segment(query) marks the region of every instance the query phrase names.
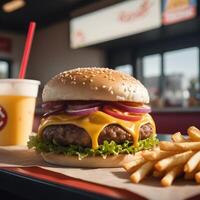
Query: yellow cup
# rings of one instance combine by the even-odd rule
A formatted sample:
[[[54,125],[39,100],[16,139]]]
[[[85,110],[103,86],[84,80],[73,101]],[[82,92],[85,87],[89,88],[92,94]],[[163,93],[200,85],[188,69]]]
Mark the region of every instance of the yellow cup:
[[[40,82],[35,80],[19,79],[0,79],[0,146],[11,145],[26,145],[30,134],[32,131],[36,99]]]

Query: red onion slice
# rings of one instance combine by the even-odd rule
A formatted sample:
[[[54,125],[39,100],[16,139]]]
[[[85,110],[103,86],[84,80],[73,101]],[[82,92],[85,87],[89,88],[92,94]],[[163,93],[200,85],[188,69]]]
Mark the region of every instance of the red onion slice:
[[[67,106],[68,110],[81,110],[95,107],[99,106],[103,103],[99,102],[95,102],[91,103],[81,104],[76,105],[78,104],[71,104]]]
[[[63,108],[62,109],[66,108],[66,103],[65,102],[57,101],[59,102],[55,101],[57,102],[47,102],[42,104],[42,107],[43,109],[49,111],[47,110],[51,111],[59,109]]]
[[[149,113],[151,112],[151,108],[149,106],[135,107],[130,106],[120,103],[115,103],[117,104],[113,104],[120,109],[123,109],[121,110],[126,111],[130,113]]]
[[[94,112],[98,111],[99,107],[91,107],[93,108],[80,109],[78,110],[66,109],[65,112],[66,113],[70,115],[80,115],[78,116],[84,115],[88,115]]]
[[[59,108],[57,109],[51,110],[44,114],[43,117],[47,117],[51,115],[55,115],[58,114],[63,113],[64,109],[63,111],[63,108]]]

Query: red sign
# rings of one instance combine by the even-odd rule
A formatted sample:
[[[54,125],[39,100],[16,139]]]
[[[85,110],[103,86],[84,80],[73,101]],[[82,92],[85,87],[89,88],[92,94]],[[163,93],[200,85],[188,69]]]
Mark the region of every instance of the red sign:
[[[12,49],[12,42],[10,38],[0,36],[0,52],[3,52],[10,53]]]
[[[0,106],[0,131],[6,126],[7,122],[7,114],[4,108]]]
[[[152,5],[150,1],[146,0],[144,0],[140,6],[139,5],[138,10],[128,12],[126,11],[121,11],[118,18],[121,22],[129,22],[135,20],[137,20],[137,18],[144,16],[149,10],[150,9]]]
[[[185,1],[179,0],[164,0],[163,11],[163,24],[166,25],[175,23],[191,19],[195,17],[197,13],[197,11],[196,0],[183,0]]]

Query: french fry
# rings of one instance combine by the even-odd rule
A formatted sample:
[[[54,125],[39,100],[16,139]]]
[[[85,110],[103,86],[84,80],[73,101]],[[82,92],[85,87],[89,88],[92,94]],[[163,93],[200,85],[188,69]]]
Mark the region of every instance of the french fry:
[[[200,172],[197,172],[195,175],[195,179],[197,183],[200,183]]]
[[[192,126],[188,128],[187,132],[192,142],[193,141],[200,141],[200,130],[197,128],[193,126]]]
[[[200,171],[199,169],[199,165],[198,164],[197,168],[196,168],[191,172],[185,172],[184,177],[185,180],[191,180],[195,178],[195,174]]]
[[[165,151],[161,150],[157,150],[153,151],[146,151],[142,152],[142,156],[147,160],[149,161],[158,160],[165,158],[174,154],[174,152]]]
[[[153,176],[157,178],[160,178],[164,176],[166,172],[164,171],[159,171],[155,170],[154,172],[153,170]]]
[[[186,140],[180,132],[176,132],[178,133],[174,133],[171,137],[172,141],[175,142],[179,143],[180,142],[186,142]]]
[[[148,161],[146,161],[142,162],[142,163],[137,165],[130,168],[128,168],[130,169],[126,171],[131,174],[138,170],[143,164],[147,162]]]
[[[176,144],[176,143],[165,141],[161,141],[159,144],[161,150],[168,151],[177,151],[175,152],[179,151],[180,153],[181,149],[182,148],[177,147]]]
[[[172,185],[172,184],[176,177],[183,173],[184,173],[184,179],[189,180],[196,180],[196,182],[200,184],[200,130],[194,126],[190,126],[187,131],[189,137],[185,137],[179,132],[174,133],[171,137],[172,141],[171,142],[167,141],[161,141],[157,147],[152,150],[147,150],[140,152],[139,156],[129,163],[124,164],[124,169],[131,173],[130,178],[133,183],[138,183],[148,175],[152,171],[153,171],[152,175],[157,178],[161,178],[161,184],[166,187]]]
[[[161,184],[166,187],[171,185],[175,178],[181,174],[183,170],[183,166],[181,165],[179,166],[177,166],[173,168],[170,170],[169,171],[161,180]]]
[[[181,151],[186,151],[191,150],[196,151],[200,150],[200,142],[184,142],[182,143],[176,143],[173,145],[177,146],[175,147]]]
[[[155,164],[155,168],[159,171],[162,171],[173,167],[178,165],[186,163],[189,159],[194,153],[195,152],[190,151],[186,151],[188,152],[179,153],[164,159],[159,161]]]
[[[136,158],[132,161],[127,163],[126,162],[123,166],[123,168],[130,173],[131,173],[136,170],[138,169],[138,167],[145,163],[145,159],[141,156]]]
[[[185,179],[190,180],[195,178],[195,174],[200,171],[200,162],[197,167],[191,172],[190,173],[186,172],[184,176]]]
[[[184,171],[189,173],[193,171],[198,165],[200,161],[200,151],[199,151],[195,153],[189,160],[185,165],[184,167]]]
[[[151,161],[149,161],[144,164],[136,171],[130,176],[130,178],[133,183],[137,183],[141,181],[144,177],[150,173],[154,166],[155,162]]]

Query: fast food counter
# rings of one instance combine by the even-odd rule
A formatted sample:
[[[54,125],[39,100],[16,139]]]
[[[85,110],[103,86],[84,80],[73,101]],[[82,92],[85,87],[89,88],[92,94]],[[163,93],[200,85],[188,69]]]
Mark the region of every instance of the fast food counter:
[[[157,125],[157,132],[162,133],[172,134],[178,131],[179,131],[183,133],[183,134],[186,133],[187,128],[191,125],[197,126],[198,127],[200,123],[200,110],[196,109],[185,110],[181,109],[171,109],[167,110],[156,110],[152,112],[152,115]],[[178,130],[177,129],[178,126]]]

